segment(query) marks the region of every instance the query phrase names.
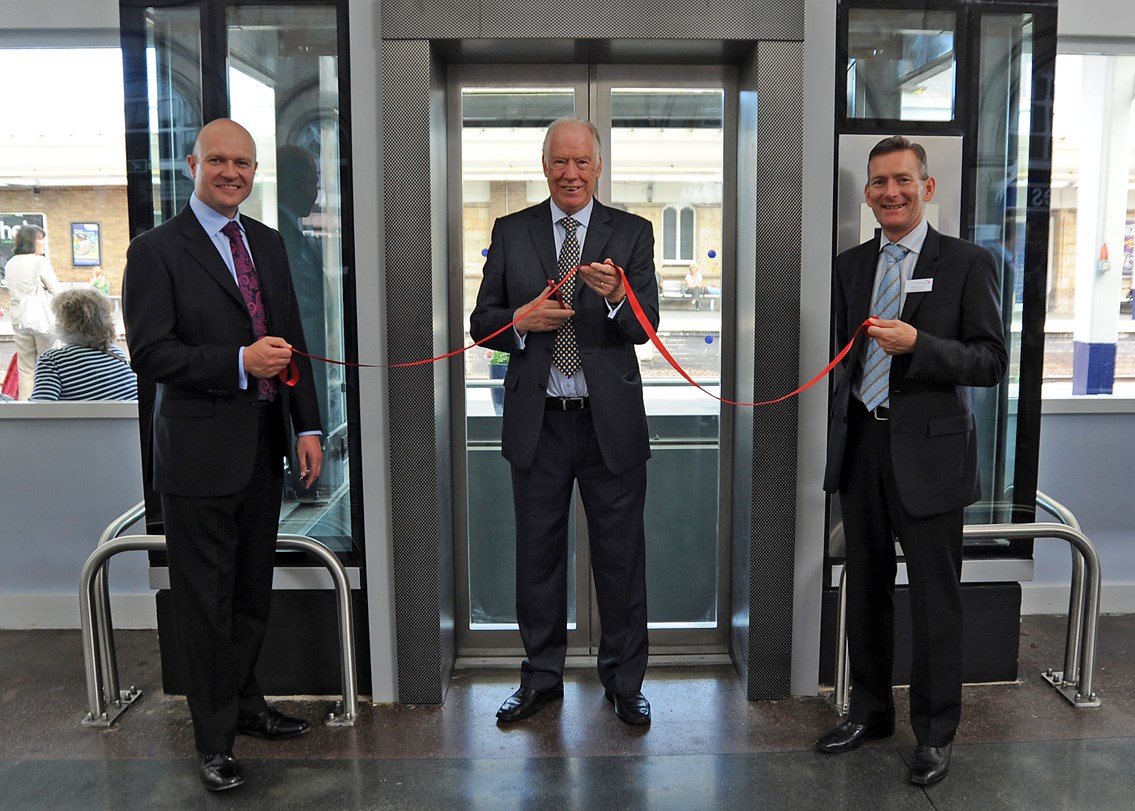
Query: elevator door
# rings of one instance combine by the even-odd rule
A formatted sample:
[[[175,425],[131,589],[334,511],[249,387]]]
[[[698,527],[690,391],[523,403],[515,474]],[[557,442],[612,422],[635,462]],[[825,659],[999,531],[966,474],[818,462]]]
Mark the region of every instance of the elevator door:
[[[728,329],[734,261],[724,242],[727,136],[733,122],[733,94],[725,69],[612,66],[462,66],[451,66],[447,100],[450,171],[451,267],[462,326],[467,331],[495,219],[545,200],[549,191],[539,163],[546,125],[562,115],[577,115],[595,122],[602,136],[603,171],[597,194],[600,201],[641,215],[653,223],[661,308],[659,335],[669,350],[701,386],[718,393],[723,365],[721,330]],[[690,386],[650,344],[638,348],[652,445],[646,513],[649,626],[653,654],[715,654],[726,650],[728,581],[721,508],[720,412],[718,402]],[[465,483],[466,521],[457,548],[458,646],[463,657],[514,655],[522,651],[515,616],[515,542],[509,464],[500,456],[501,380],[507,357],[476,349],[466,355],[462,406],[453,411],[464,416],[466,453],[454,481]],[[592,587],[583,507],[577,496],[569,534],[569,654],[592,655],[598,647],[599,626]],[[707,289],[696,298],[685,293],[685,278],[696,265]]]

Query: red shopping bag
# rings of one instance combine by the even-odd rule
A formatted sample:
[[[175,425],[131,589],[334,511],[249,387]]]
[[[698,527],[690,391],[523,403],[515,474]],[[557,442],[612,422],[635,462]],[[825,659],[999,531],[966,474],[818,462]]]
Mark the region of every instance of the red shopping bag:
[[[18,369],[17,356],[13,355],[9,364],[0,389],[0,394],[9,396],[14,399],[18,398]]]

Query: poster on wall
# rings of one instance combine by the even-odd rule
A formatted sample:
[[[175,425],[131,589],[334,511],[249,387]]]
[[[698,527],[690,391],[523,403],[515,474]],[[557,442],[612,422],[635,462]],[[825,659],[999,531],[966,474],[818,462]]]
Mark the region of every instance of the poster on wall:
[[[92,267],[101,265],[100,227],[98,223],[71,223],[72,265],[76,267]]]
[[[0,268],[13,256],[13,243],[16,232],[22,224],[37,225],[46,232],[46,218],[44,213],[0,213]]]

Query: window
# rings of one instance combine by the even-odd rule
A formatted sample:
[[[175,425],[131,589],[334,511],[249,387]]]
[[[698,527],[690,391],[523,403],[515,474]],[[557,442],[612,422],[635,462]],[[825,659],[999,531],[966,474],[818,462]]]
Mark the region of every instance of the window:
[[[1135,246],[1135,143],[1132,84],[1135,79],[1135,56],[1063,53],[1057,56],[1052,169],[1052,220],[1048,279],[1044,377],[1047,394],[1135,394],[1135,322],[1131,308]]]
[[[0,72],[7,76],[32,77],[37,96],[22,113],[4,115],[0,124],[0,137],[5,146],[0,152],[0,267],[12,256],[14,227],[26,222],[42,226],[48,236],[45,253],[58,280],[57,290],[97,285],[110,296],[118,326],[116,344],[126,350],[121,318],[121,285],[126,250],[129,243],[121,54],[118,48],[27,48],[0,50]],[[0,333],[12,334],[10,290],[0,288]],[[13,341],[0,341],[0,378],[4,377],[17,350]],[[26,385],[22,389],[25,400],[31,389]],[[97,251],[90,239],[97,234]]]
[[[695,218],[694,209],[688,205],[679,208],[668,206],[663,209],[663,260],[669,262],[691,262],[694,258],[694,248]]]

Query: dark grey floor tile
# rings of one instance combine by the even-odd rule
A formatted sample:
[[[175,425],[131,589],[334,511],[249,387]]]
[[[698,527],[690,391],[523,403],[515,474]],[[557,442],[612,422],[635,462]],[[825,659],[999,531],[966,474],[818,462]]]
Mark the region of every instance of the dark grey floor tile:
[[[1106,811],[1132,808],[1135,803],[1135,773],[1130,769],[1135,757],[1135,738],[1024,742],[981,744],[955,747],[950,776],[942,783],[926,790],[936,809],[980,809],[987,811],[1002,809],[1044,809],[1048,811]],[[909,760],[914,750],[903,751]]]

